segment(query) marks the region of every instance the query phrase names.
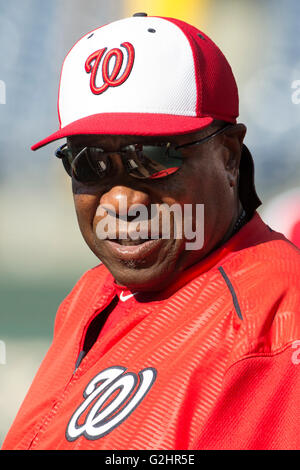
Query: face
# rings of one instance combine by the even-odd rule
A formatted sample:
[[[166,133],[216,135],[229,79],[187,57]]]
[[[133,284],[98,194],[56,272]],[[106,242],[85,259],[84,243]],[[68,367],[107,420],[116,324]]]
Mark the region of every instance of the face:
[[[246,128],[240,124],[202,144],[182,149],[183,163],[178,171],[164,178],[136,179],[129,175],[122,164],[120,155],[116,153],[120,148],[133,143],[151,144],[166,141],[178,145],[201,139],[213,133],[222,126],[215,124],[197,133],[165,137],[123,136],[74,136],[68,139],[68,143],[74,153],[78,153],[84,146],[101,147],[110,153],[114,168],[113,174],[108,181],[90,185],[81,183],[73,178],[72,185],[76,212],[81,233],[89,247],[113,275],[117,283],[138,291],[157,291],[165,288],[174,282],[181,272],[201,260],[228,238],[240,209],[237,193],[237,177],[242,142]],[[158,238],[154,240],[142,239],[133,241],[131,235],[131,219],[127,216],[127,222],[120,224],[129,208],[141,206],[148,209],[147,220],[143,220],[144,226],[149,227],[154,216],[151,212],[152,208],[170,207],[174,204],[182,209],[181,224],[189,222],[194,230],[197,225],[196,204],[204,204],[204,226],[200,227],[204,235],[203,245],[197,249],[186,249],[187,238],[183,229],[181,239],[175,234],[173,213],[169,211],[170,227],[170,237],[162,238],[162,216],[158,220]],[[114,219],[116,230],[113,236],[108,232],[107,236],[112,240],[99,238],[99,227],[105,216],[107,221]],[[192,215],[187,222],[184,208],[187,204],[192,210]],[[151,237],[149,228],[148,238]]]

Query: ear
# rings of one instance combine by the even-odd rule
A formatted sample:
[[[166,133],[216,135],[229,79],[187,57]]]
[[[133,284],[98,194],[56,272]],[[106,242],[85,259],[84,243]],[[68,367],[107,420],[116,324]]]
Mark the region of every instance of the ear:
[[[224,164],[230,186],[238,186],[239,169],[242,147],[243,142],[247,129],[245,125],[240,123],[225,131],[223,136],[224,160]]]

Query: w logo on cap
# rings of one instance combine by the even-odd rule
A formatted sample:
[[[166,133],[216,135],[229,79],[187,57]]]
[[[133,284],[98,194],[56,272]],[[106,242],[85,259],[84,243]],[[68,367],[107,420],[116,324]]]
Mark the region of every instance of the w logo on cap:
[[[87,59],[85,63],[85,71],[91,74],[90,79],[90,87],[92,92],[97,95],[101,94],[110,87],[115,87],[123,84],[130,74],[133,66],[134,58],[134,48],[132,44],[128,42],[125,42],[119,45],[127,50],[128,60],[125,68],[122,74],[118,76],[121,70],[124,60],[124,56],[122,50],[119,48],[110,49],[106,54],[107,48],[100,49],[92,53]],[[97,87],[96,82],[101,61],[102,61],[102,74],[103,84],[99,87]],[[110,72],[110,62],[113,57],[115,60],[112,70]]]

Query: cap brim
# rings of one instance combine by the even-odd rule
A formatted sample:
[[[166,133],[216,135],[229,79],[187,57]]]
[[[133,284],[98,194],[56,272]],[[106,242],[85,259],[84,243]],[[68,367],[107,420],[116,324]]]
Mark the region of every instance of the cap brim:
[[[59,139],[74,135],[100,134],[101,135],[140,135],[157,136],[192,133],[209,126],[215,120],[211,117],[193,117],[164,114],[140,113],[103,113],[86,117],[73,122],[54,133],[32,146],[31,149],[35,150]]]

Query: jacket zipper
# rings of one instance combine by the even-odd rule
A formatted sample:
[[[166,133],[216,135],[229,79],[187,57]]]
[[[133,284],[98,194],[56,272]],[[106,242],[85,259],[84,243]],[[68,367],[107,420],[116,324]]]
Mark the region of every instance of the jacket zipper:
[[[101,311],[100,309],[96,310],[89,320],[88,321],[84,328],[81,339],[79,343],[79,347],[77,357],[75,364],[75,368],[73,372],[73,376],[78,369],[82,361],[88,353],[89,351],[85,352],[83,349],[84,344],[87,332],[93,320],[105,310],[113,301],[115,297],[115,295],[113,298],[108,301],[105,305],[101,307]]]
[[[67,382],[61,394],[58,399],[54,401],[51,408],[48,413],[44,417],[39,427],[34,436],[31,440],[27,450],[29,450],[34,447],[34,442],[38,435],[45,425],[49,424],[56,412],[55,408],[60,404],[67,390],[72,383],[75,378],[75,374],[81,370],[79,368],[86,355],[82,349],[84,342],[87,330],[94,318],[108,307],[114,298],[115,296],[107,302],[101,309],[97,309],[88,321],[84,328],[81,339],[79,343],[79,349],[76,360],[75,364],[75,368],[71,376]]]

